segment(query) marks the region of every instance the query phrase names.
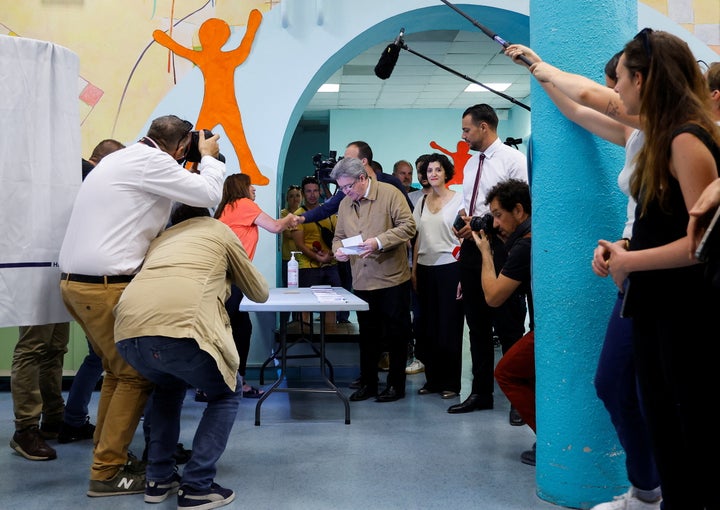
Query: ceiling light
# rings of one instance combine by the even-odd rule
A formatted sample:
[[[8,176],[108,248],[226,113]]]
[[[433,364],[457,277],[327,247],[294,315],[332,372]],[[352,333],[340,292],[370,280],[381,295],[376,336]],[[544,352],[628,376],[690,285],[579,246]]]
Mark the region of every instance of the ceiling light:
[[[318,90],[318,92],[339,92],[339,84],[328,83],[324,83]]]
[[[485,83],[486,86],[496,91],[502,92],[509,88],[513,84],[509,83]],[[476,84],[472,83],[465,88],[464,92],[489,92],[488,90]]]

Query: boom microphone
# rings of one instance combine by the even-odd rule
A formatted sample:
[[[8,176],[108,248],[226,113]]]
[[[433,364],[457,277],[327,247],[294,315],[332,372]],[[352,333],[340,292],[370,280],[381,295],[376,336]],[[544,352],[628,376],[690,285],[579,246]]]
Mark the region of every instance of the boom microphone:
[[[400,32],[394,42],[388,45],[382,53],[378,62],[374,70],[377,77],[384,80],[390,77],[393,71],[398,59],[400,51],[404,43],[403,39],[404,33],[404,28],[401,28]]]

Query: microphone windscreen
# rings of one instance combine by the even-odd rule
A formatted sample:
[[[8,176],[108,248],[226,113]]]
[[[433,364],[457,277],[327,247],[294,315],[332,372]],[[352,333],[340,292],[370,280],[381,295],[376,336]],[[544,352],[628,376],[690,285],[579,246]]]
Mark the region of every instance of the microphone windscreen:
[[[400,46],[393,44],[389,44],[381,55],[377,65],[375,67],[375,73],[377,77],[383,80],[389,78],[393,71],[398,59],[400,50]]]

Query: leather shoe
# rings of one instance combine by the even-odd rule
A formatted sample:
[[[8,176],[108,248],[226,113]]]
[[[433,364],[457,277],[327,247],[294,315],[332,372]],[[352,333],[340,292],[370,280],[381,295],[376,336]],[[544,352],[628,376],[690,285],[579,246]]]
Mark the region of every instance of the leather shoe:
[[[377,388],[371,388],[365,385],[350,395],[349,400],[352,401],[363,401],[373,397],[377,396]]]
[[[352,381],[348,384],[348,388],[353,389],[360,389],[362,386],[362,379],[359,377]]]
[[[376,399],[377,402],[392,402],[398,400],[405,397],[404,390],[402,393],[393,386],[389,386],[379,394]]]
[[[536,466],[536,443],[534,443],[531,449],[525,451],[521,453],[521,462],[528,465],[532,466]]]
[[[464,402],[453,405],[448,408],[447,412],[453,414],[466,413],[478,410],[486,410],[493,409],[493,399],[492,395],[488,396],[484,396],[479,394],[470,394]]]
[[[513,407],[510,408],[509,417],[509,421],[510,425],[515,426],[521,426],[525,424],[525,423],[519,412]]]
[[[430,388],[426,385],[425,385],[419,389],[418,392],[419,395],[428,395],[426,394],[436,393],[437,391],[431,388]]]

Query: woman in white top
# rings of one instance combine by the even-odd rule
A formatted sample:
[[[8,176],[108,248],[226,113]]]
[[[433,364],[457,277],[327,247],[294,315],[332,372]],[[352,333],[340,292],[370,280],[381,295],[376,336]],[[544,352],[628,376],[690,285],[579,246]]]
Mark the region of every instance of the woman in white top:
[[[463,310],[461,301],[456,300],[460,271],[455,255],[459,250],[459,241],[452,231],[452,225],[463,205],[463,194],[450,190],[447,185],[454,175],[454,168],[447,156],[434,152],[421,164],[433,191],[418,201],[414,210],[414,217],[417,227],[417,236],[413,251],[412,282],[417,295],[420,310],[418,327],[416,331],[416,357],[425,364],[426,384],[417,392],[422,395],[441,392],[442,399],[456,398],[460,392],[462,361]]]

